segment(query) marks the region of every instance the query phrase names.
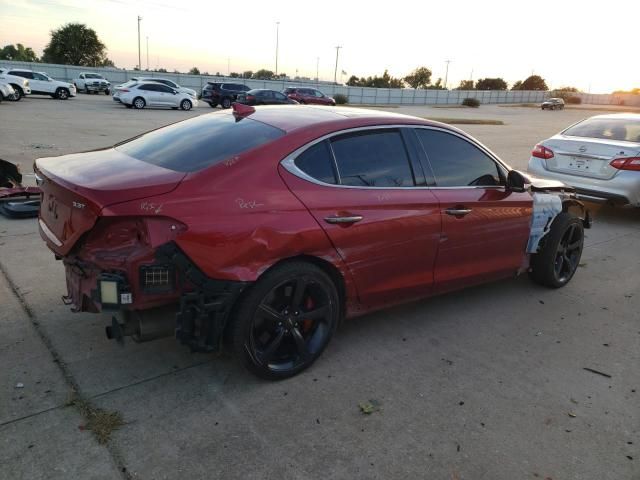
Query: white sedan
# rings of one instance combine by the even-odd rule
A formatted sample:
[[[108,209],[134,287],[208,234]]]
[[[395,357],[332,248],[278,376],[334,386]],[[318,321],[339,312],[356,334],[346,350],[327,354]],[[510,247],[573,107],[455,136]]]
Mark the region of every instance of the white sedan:
[[[141,81],[139,82],[131,81],[115,88],[113,96],[114,100],[123,104],[129,108],[141,109],[147,107],[169,107],[175,109],[189,110],[198,105],[198,101],[195,95],[180,92],[163,84],[150,81]]]

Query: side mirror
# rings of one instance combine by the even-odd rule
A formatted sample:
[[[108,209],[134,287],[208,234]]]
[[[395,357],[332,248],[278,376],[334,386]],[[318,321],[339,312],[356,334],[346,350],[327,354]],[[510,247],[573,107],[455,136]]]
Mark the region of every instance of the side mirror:
[[[178,94],[178,91],[177,90],[173,90],[173,94],[176,95]]]
[[[525,186],[526,180],[522,173],[516,170],[510,170],[507,176],[507,189],[514,192],[525,192]]]

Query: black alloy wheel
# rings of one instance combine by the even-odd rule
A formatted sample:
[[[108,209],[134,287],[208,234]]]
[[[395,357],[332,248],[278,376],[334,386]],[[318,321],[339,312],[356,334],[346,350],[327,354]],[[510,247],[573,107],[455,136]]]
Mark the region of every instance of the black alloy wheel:
[[[303,262],[290,262],[279,266],[268,272],[250,289],[247,295],[243,298],[233,323],[234,350],[248,369],[259,377],[273,380],[288,378],[307,368],[318,358],[329,342],[337,326],[339,317],[339,298],[333,281],[319,267]]]
[[[584,239],[584,227],[581,219],[563,211],[554,219],[549,232],[541,241],[541,246],[538,252],[532,256],[530,277],[537,283],[553,288],[558,288],[567,284],[574,275],[579,265],[583,249]]]

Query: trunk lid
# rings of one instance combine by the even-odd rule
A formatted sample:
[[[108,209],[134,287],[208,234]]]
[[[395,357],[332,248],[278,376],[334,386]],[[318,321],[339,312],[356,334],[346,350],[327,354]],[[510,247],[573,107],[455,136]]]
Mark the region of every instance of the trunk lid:
[[[554,153],[554,157],[546,160],[547,170],[578,176],[608,180],[614,177],[620,171],[609,164],[613,159],[637,156],[640,146],[631,142],[581,137],[576,137],[561,135],[557,135],[542,143],[545,147],[550,148]]]
[[[43,192],[39,221],[41,235],[53,251],[60,255],[66,255],[81,236],[93,227],[103,208],[115,204],[159,195],[173,191],[184,177],[185,173],[170,170],[135,159],[113,149],[106,149],[97,151],[47,158],[37,159],[35,168],[38,182]]]

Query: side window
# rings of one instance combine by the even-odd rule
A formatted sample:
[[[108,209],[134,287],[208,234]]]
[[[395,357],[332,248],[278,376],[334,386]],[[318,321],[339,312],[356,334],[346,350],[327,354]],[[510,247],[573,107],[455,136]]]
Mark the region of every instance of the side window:
[[[84,73],[83,75],[82,73],[79,77],[80,79],[84,79],[85,77]]]
[[[287,97],[281,93],[277,92],[274,92],[273,94],[276,99],[279,100],[283,101],[287,99]]]
[[[313,92],[316,97],[320,98],[324,97],[323,93],[319,91],[315,90]]]
[[[155,91],[155,86],[156,85],[146,84],[138,87],[138,90],[149,91]]]
[[[163,92],[166,93],[173,93],[174,90],[168,86],[164,85],[156,85],[155,87],[157,91]]]
[[[29,79],[33,79],[33,75],[32,72],[14,71],[12,71],[8,74],[14,75],[25,78]]]
[[[335,184],[336,182],[331,154],[326,140],[312,146],[306,150],[296,158],[294,163],[298,168],[311,177],[323,182],[331,184]]]
[[[496,186],[501,184],[498,168],[495,162],[475,145],[459,137],[442,131],[425,129],[416,129],[417,134],[427,155],[434,174],[437,186],[444,187],[477,186]]]
[[[415,183],[404,142],[399,131],[391,129],[372,131],[335,137],[331,142],[336,159],[340,183],[344,185],[376,187],[413,187]]]

